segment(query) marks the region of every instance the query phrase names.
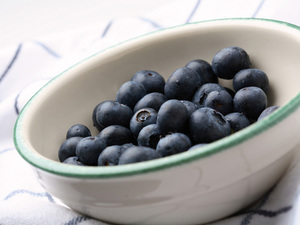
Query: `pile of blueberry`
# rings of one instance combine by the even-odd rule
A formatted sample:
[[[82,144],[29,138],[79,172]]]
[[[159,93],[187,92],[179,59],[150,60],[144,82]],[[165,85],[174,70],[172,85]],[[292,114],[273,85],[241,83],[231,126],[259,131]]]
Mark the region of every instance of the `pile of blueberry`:
[[[90,131],[84,124],[76,124],[68,129],[65,140],[60,147],[58,154],[60,162],[76,165],[105,166],[120,165],[150,160],[196,149],[201,146],[220,139],[240,130],[261,119],[278,108],[278,106],[268,106],[267,94],[269,87],[269,80],[265,72],[251,66],[250,58],[247,52],[239,47],[227,47],[216,53],[211,64],[201,59],[192,60],[183,67],[176,69],[166,81],[159,73],[149,70],[142,70],[134,74],[131,80],[124,83],[119,89],[116,95],[116,99],[104,101],[95,106],[92,115],[93,124],[99,131],[98,136],[92,136]],[[219,85],[219,78],[228,80],[232,80],[233,89]]]

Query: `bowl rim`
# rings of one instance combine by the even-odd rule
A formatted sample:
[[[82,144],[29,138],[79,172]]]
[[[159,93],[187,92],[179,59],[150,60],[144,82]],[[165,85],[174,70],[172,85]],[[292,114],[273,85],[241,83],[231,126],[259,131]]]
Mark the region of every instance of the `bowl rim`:
[[[78,178],[108,178],[121,177],[144,174],[170,168],[207,157],[213,154],[224,151],[265,131],[283,120],[295,111],[300,107],[300,92],[287,103],[281,107],[269,116],[236,133],[202,147],[195,151],[190,151],[179,154],[145,162],[111,167],[79,166],[68,165],[54,160],[48,159],[37,152],[32,150],[27,144],[22,132],[23,128],[23,122],[26,117],[26,113],[41,91],[59,77],[66,73],[69,69],[74,67],[103,52],[115,47],[140,38],[169,30],[191,25],[208,23],[212,23],[220,21],[253,21],[271,23],[288,27],[294,29],[300,33],[300,27],[293,24],[277,20],[261,18],[226,18],[224,19],[217,19],[201,21],[166,28],[155,31],[136,37],[130,39],[104,49],[80,61],[53,78],[33,95],[21,110],[15,123],[13,137],[14,144],[18,152],[22,158],[34,167],[43,171],[60,176]]]

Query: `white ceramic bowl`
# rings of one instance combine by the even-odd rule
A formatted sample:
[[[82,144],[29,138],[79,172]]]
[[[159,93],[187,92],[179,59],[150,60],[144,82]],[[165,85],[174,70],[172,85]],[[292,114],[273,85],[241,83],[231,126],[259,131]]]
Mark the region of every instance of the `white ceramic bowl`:
[[[229,215],[252,203],[277,182],[290,164],[295,152],[299,149],[300,117],[300,28],[283,22],[255,19],[226,19],[195,23],[167,29],[142,36],[105,50],[86,59],[63,72],[41,89],[28,103],[22,111],[16,123],[14,137],[16,147],[24,159],[33,166],[41,184],[47,191],[58,198],[71,208],[86,215],[114,223],[129,224],[197,224],[219,219]],[[211,62],[213,56],[218,50],[230,46],[240,46],[248,52],[254,66],[263,70],[268,74],[270,81],[269,105],[278,105],[282,107],[268,117],[231,136],[224,138],[198,150],[183,153],[156,160],[128,165],[112,167],[82,167],[67,165],[58,162],[57,152],[65,137],[66,130],[75,123],[87,124],[94,135],[98,134],[92,125],[91,114],[94,107],[101,101],[115,98],[115,94],[122,83],[129,80],[136,71],[144,69],[156,70],[167,78],[175,69],[183,66],[190,60],[198,58]],[[229,82],[219,81],[224,84]]]

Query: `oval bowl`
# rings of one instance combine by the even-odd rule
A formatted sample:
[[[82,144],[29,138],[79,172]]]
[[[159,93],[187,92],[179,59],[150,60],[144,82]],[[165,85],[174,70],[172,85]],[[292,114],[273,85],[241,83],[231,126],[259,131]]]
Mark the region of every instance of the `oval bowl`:
[[[19,153],[33,167],[42,186],[50,193],[75,211],[107,222],[123,224],[200,224],[224,218],[251,204],[276,183],[290,165],[295,154],[299,148],[300,118],[300,28],[294,25],[272,20],[240,18],[242,19],[227,19],[199,22],[166,29],[135,38],[104,50],[78,63],[57,76],[37,92],[21,111],[16,123],[14,133],[14,142]],[[114,99],[117,91],[122,83],[129,80],[137,70],[149,69],[157,71],[167,79],[174,70],[185,65],[188,61],[198,58],[211,62],[212,58],[217,51],[227,46],[240,46],[248,52],[253,66],[262,70],[268,74],[270,81],[269,104],[282,106],[271,115],[241,131],[196,150],[146,162],[112,167],[83,167],[67,165],[60,163],[57,156],[59,147],[64,140],[67,129],[73,124],[82,123],[89,127],[94,136],[99,132],[92,125],[91,117],[94,107],[103,100]],[[221,84],[230,87],[231,81],[220,80]]]

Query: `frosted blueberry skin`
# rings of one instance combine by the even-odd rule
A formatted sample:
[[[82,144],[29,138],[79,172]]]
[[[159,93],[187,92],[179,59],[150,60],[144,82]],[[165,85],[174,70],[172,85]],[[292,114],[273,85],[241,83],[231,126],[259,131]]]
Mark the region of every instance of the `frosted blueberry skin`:
[[[181,131],[184,127],[186,121],[188,117],[188,112],[185,105],[181,102],[180,101],[175,99],[171,99],[162,104],[162,105],[158,112],[157,117],[157,123],[160,128],[162,135],[164,135],[168,133],[177,132]]]
[[[90,137],[86,137],[81,139],[78,143],[76,147],[76,154],[78,158],[79,161],[86,165],[90,165],[92,166],[97,165],[98,158],[101,152],[106,148],[106,144],[104,140],[101,138],[96,136],[92,136]]]
[[[220,51],[216,53],[212,60],[212,64],[211,65],[214,72],[219,78],[226,79],[233,79],[234,75],[238,72],[243,69],[247,69],[251,66],[250,59],[250,58],[247,52],[243,49],[239,47],[235,46],[231,47],[229,47],[221,49]]]
[[[209,107],[218,111],[224,115],[225,115],[232,112],[233,110],[233,100],[230,94],[225,90],[221,90],[219,91],[213,91],[208,94],[206,98],[204,103],[204,107]]]
[[[98,137],[105,141],[105,142],[107,146],[118,145],[122,145],[126,143],[130,143],[133,141],[133,137],[131,132],[129,128],[123,126],[117,125],[110,125],[102,130],[98,135]]]
[[[184,104],[186,108],[188,113],[188,117],[195,111],[198,109],[197,105],[194,103],[190,101],[186,100],[180,100],[180,102]]]
[[[226,115],[225,114],[226,121],[227,119],[230,124],[230,125],[232,133],[234,133],[245,128],[251,124],[247,117],[243,114],[238,112],[234,112]]]
[[[128,149],[120,145],[113,145],[105,148],[100,154],[98,158],[98,166],[115,166],[119,164],[119,162],[120,156]]]
[[[168,100],[168,99],[164,94],[157,92],[153,92],[146,95],[137,102],[134,108],[134,113],[143,108],[152,108],[157,111],[158,111],[160,107],[164,102]]]
[[[82,124],[76,124],[72,126],[68,129],[66,136],[66,139],[73,137],[86,137],[91,136],[91,132],[90,132],[89,128]]]
[[[157,143],[156,151],[158,152],[164,157],[176,154],[187,151],[192,145],[191,141],[188,136],[182,133],[174,133],[167,135],[159,140],[158,145]]]
[[[260,115],[257,120],[259,121],[260,120],[264,118],[272,113],[280,107],[278,106],[269,106],[271,107],[267,107]]]
[[[137,102],[143,97],[147,94],[147,92],[145,88],[141,83],[134,81],[128,81],[121,85],[116,95],[116,101],[122,104],[124,104],[131,108],[133,110],[134,107]]]
[[[196,104],[198,108],[204,107],[205,105],[205,101],[209,93],[213,91],[217,91],[226,90],[224,87],[216,83],[207,83],[201,86],[196,90],[192,99],[192,102]]]
[[[100,131],[106,127],[112,125],[119,125],[127,127],[129,127],[130,120],[133,114],[133,113],[132,109],[127,106],[116,101],[109,100],[101,102],[99,105],[98,104],[95,108],[95,118],[97,125],[101,128]]]
[[[156,150],[148,147],[140,146],[135,146],[127,149],[121,156],[119,160],[119,165],[123,165],[128,164],[142,162],[160,158],[162,157]]]
[[[200,76],[201,80],[201,85],[205,84],[206,83],[218,83],[218,78],[212,69],[211,65],[206,61],[201,59],[196,59],[188,62],[185,66],[191,69],[192,69]]]
[[[233,81],[233,87],[235,91],[237,91],[244,87],[255,86],[261,88],[267,95],[269,88],[269,81],[268,77],[266,73],[258,69],[254,68],[248,68],[250,69],[245,69],[241,70],[234,76]]]
[[[131,80],[134,81],[141,83],[145,88],[147,92],[148,93],[155,92],[164,93],[165,80],[162,75],[155,71],[149,70],[142,70],[137,72],[133,75],[133,76]]]
[[[243,88],[236,92],[233,102],[234,111],[242,113],[249,119],[251,123],[257,121],[258,118],[260,114],[264,111],[267,106],[268,102],[267,97],[264,91],[261,89],[257,87],[251,86],[253,87],[247,87]]]
[[[81,162],[79,161],[77,156],[73,156],[66,158],[63,162],[63,163],[71,165],[80,166],[86,166]]]
[[[60,162],[62,162],[66,159],[72,156],[76,156],[76,147],[78,143],[82,138],[83,137],[71,137],[67,139],[61,144],[61,145],[58,152],[58,157]]]
[[[231,130],[229,122],[225,118],[221,113],[213,109],[206,107],[204,107],[197,110],[190,116],[189,121],[189,136],[193,144],[206,143],[210,143],[214,141],[218,140],[231,134]]]
[[[164,93],[167,97],[168,99],[187,100],[191,100],[193,96],[195,91],[201,84],[201,79],[197,73],[193,70],[189,68],[185,67],[181,67],[174,71],[168,79],[165,85],[164,89]]]
[[[157,144],[162,136],[161,133],[159,126],[156,124],[151,124],[146,126],[141,129],[137,138],[137,144],[140,146],[150,147],[151,148],[156,149],[157,145]]]
[[[157,111],[151,108],[143,108],[145,109],[141,109],[134,114],[131,119],[130,124],[130,129],[132,133],[134,138],[137,138],[139,133],[142,128],[146,126],[151,124],[155,124],[157,120]]]
[[[198,149],[207,145],[207,143],[199,143],[201,144],[197,144],[192,146],[188,149],[188,151],[192,151],[196,149]]]

